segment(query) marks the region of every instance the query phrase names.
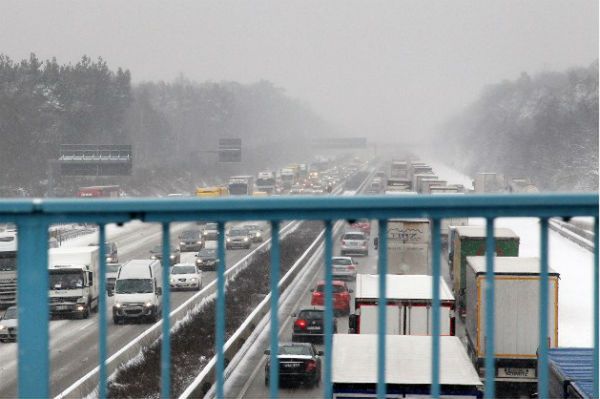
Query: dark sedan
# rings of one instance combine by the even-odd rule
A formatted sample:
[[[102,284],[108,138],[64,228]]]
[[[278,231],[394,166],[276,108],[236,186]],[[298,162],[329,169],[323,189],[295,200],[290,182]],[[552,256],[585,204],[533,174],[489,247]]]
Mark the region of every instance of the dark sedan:
[[[292,341],[297,342],[304,342],[308,341],[313,342],[322,343],[325,331],[324,329],[325,323],[325,312],[321,309],[301,309],[297,315],[293,313],[292,317],[296,317],[293,326]],[[334,317],[333,322],[333,333],[337,333],[337,321]]]
[[[206,248],[199,251],[196,255],[196,259],[195,263],[197,268],[202,271],[212,271],[216,270],[219,261],[218,260],[216,249],[208,249]]]
[[[171,248],[170,255],[170,266],[173,266],[175,264],[180,263],[180,254],[179,249],[175,248]],[[153,247],[150,251],[150,258],[152,259],[161,260],[162,258],[162,246],[158,245]]]
[[[319,386],[321,378],[321,361],[322,351],[316,351],[314,346],[309,343],[281,343],[279,346],[279,352],[277,358],[279,365],[279,378],[282,383],[291,382],[304,384],[308,387]],[[270,364],[270,351],[265,349],[265,355],[269,355],[265,367],[265,385],[269,386]]]

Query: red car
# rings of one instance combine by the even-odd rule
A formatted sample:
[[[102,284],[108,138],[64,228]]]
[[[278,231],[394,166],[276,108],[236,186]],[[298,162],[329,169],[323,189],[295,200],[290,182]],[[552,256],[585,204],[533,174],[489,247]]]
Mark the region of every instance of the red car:
[[[350,314],[350,304],[351,300],[350,295],[354,290],[348,288],[346,282],[338,280],[333,280],[333,308],[335,314]],[[311,290],[312,294],[311,305],[316,306],[325,306],[324,302],[325,300],[325,281],[321,281],[317,284],[316,288]]]
[[[351,226],[354,229],[362,231],[368,236],[370,235],[371,229],[371,224],[370,220],[366,219],[362,219],[353,223]]]

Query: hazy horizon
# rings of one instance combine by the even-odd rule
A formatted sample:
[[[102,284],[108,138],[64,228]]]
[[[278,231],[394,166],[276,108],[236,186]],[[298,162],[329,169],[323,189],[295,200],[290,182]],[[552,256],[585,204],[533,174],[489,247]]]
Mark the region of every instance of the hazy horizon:
[[[111,68],[122,67],[131,70],[134,82],[157,80],[171,81],[181,74],[195,81],[237,81],[243,83],[269,80],[292,96],[306,102],[319,114],[351,134],[392,139],[401,136],[412,138],[430,133],[437,125],[475,100],[484,86],[504,80],[516,79],[522,71],[532,74],[545,70],[563,70],[571,67],[586,66],[598,58],[598,1],[551,2],[536,0],[524,2],[480,2],[470,1],[425,3],[413,1],[381,1],[369,3],[332,1],[325,3],[313,1],[273,3],[263,1],[247,3],[220,2],[216,3],[177,2],[168,4],[152,1],[85,3],[62,1],[47,3],[31,1],[5,2],[1,5],[0,51],[18,61],[33,52],[41,58],[56,57],[60,63],[75,62],[85,54],[93,58],[102,57]]]

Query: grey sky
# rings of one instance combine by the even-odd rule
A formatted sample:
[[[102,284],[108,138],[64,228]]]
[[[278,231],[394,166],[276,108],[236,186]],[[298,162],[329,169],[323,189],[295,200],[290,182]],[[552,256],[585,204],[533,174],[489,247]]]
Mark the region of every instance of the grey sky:
[[[559,69],[588,64],[598,57],[598,1],[511,0],[499,1],[250,1],[246,2],[162,1],[1,1],[0,6],[0,50],[15,59],[26,57],[33,51],[43,58],[56,56],[59,62],[76,61],[83,54],[106,59],[111,67],[121,66],[132,70],[134,80],[170,80],[181,73],[195,80],[231,80],[250,82],[267,79],[284,88],[291,95],[305,100],[320,114],[356,135],[380,134],[417,136],[428,132],[439,122],[475,99],[483,85],[517,77],[521,71],[534,73],[543,69]]]

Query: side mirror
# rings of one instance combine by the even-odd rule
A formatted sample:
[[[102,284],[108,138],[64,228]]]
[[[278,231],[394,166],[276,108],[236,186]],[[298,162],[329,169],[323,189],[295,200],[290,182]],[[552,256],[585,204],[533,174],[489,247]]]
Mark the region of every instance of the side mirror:
[[[162,295],[162,287],[157,287],[156,294],[158,295]]]
[[[373,241],[374,245],[374,248],[377,249],[378,249],[378,237],[375,237]]]
[[[355,314],[350,314],[348,319],[349,333],[356,333],[356,331],[358,316]]]
[[[293,318],[297,317],[296,313],[292,313],[291,316],[291,317],[295,317]]]
[[[265,350],[264,351],[265,356],[266,355],[270,355],[270,351],[271,350],[267,349]]]
[[[310,292],[314,292],[316,290],[314,289],[310,289]]]
[[[353,289],[348,289],[350,290],[347,292],[352,293],[354,292]]]
[[[322,351],[318,351],[317,354],[319,356],[324,356],[324,352]]]
[[[196,257],[198,257],[198,254],[193,255]]]
[[[107,291],[107,296],[110,297],[114,296],[114,291],[109,289],[105,290]]]

